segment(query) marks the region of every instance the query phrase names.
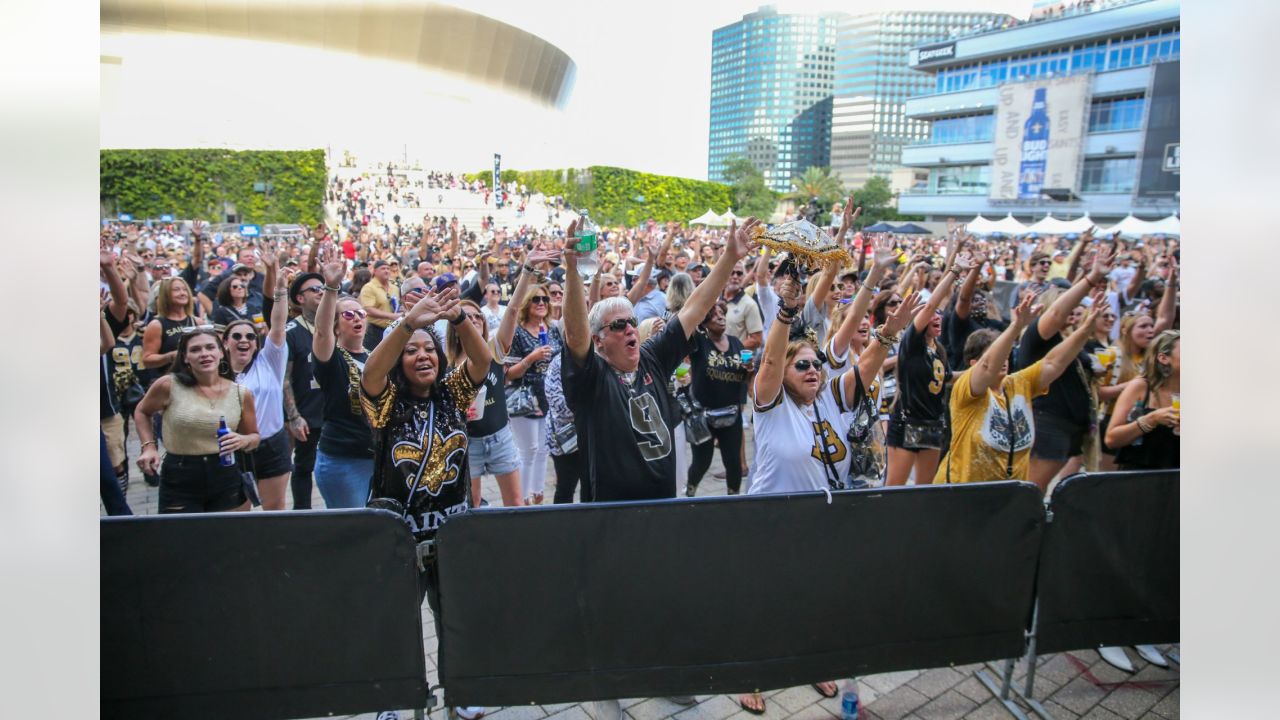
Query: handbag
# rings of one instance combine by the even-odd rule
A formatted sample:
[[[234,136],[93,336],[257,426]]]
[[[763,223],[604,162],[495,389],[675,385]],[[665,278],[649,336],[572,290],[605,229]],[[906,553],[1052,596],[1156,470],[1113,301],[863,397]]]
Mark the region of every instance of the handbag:
[[[550,425],[551,438],[553,443],[558,450],[560,455],[566,455],[574,453],[578,450],[578,441],[576,429],[574,423],[570,422],[562,424],[553,419]]]
[[[253,507],[261,507],[261,500],[256,485],[256,474],[250,467],[252,460],[247,452],[235,452],[237,467],[245,494]],[[242,388],[237,384],[236,389],[237,400],[240,405],[241,412],[243,412],[243,407],[241,395]]]
[[[707,427],[714,429],[723,429],[731,427],[737,422],[739,415],[739,409],[737,405],[704,410]]]
[[[924,422],[913,422],[904,420],[904,435],[903,448],[908,450],[941,449],[943,441],[944,425],[942,421]]]
[[[507,412],[510,417],[526,417],[537,416],[541,414],[537,398],[531,386],[523,383],[510,389],[506,394],[506,402]]]

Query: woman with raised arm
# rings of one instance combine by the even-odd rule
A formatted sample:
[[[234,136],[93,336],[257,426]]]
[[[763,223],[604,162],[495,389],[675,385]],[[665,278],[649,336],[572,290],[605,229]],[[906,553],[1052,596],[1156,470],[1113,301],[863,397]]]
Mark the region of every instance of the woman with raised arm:
[[[144,474],[159,474],[159,513],[215,512],[250,509],[237,464],[223,465],[222,454],[252,451],[258,446],[259,439],[253,394],[235,382],[225,357],[222,344],[211,326],[203,326],[181,333],[170,372],[154,382],[133,413],[142,451],[137,463]],[[162,464],[152,426],[153,417],[161,412],[166,453]],[[221,437],[217,436],[222,418],[231,431]]]
[[[443,522],[472,508],[468,470],[467,409],[492,366],[492,354],[479,329],[485,325],[478,311],[471,321],[462,313],[455,286],[419,295],[404,317],[388,330],[367,359],[359,388],[362,411],[372,432],[375,459],[369,505],[399,513],[418,542],[422,570],[419,577],[420,598],[425,594],[435,619],[437,634],[441,633],[438,590],[434,554],[427,549]],[[430,327],[439,319],[447,319],[460,341],[464,357],[449,370],[442,342]],[[454,708],[454,712],[465,719],[482,717],[483,708]]]
[[[511,427],[519,454],[523,498],[526,504],[542,504],[544,497],[547,456],[546,441],[546,415],[548,408],[545,392],[545,375],[550,359],[560,352],[563,342],[560,329],[549,322],[550,296],[545,285],[536,285],[519,304],[513,303],[507,314],[515,319],[516,325],[509,350],[505,357],[507,361],[506,376],[514,391],[520,388],[530,388],[537,404],[534,413],[511,418]],[[526,263],[521,274],[521,280],[526,274],[541,277],[534,267]]]
[[[972,262],[967,253],[959,253],[954,246],[947,259],[949,264],[938,284],[906,330],[898,349],[897,380],[897,398],[887,427],[888,462],[886,486],[905,485],[914,468],[916,484],[929,484],[937,470],[945,434],[947,416],[943,392],[949,373],[944,349],[940,341],[942,318],[939,308],[943,306],[958,274],[969,272]]]
[[[236,382],[248,389],[254,398],[262,441],[250,456],[263,509],[269,511],[285,509],[285,497],[292,466],[289,437],[284,425],[283,390],[287,356],[285,341],[285,327],[287,323],[286,276],[277,268],[275,275],[276,286],[268,289],[274,301],[269,332],[260,346],[258,328],[251,319],[235,319],[228,323],[222,332],[225,353]],[[262,260],[267,266],[275,266],[278,261],[274,248],[263,251]]]
[[[789,341],[790,327],[800,312],[802,289],[797,279],[786,278],[779,289],[779,309],[765,342],[760,369],[754,380],[755,437],[760,449],[748,494],[790,493],[843,488],[851,457],[845,438],[847,430],[846,414],[854,411],[865,399],[864,376],[874,376],[910,316],[909,307],[900,308],[875,334],[876,342],[858,361],[858,371],[827,379],[815,345],[807,339]],[[752,714],[764,713],[764,700],[758,691],[740,696],[739,705]],[[813,688],[824,697],[834,697],[837,691],[834,681],[814,684]]]
[[[317,446],[315,480],[327,508],[365,507],[373,468],[372,439],[360,405],[360,380],[368,355],[363,343],[368,315],[355,297],[339,295],[339,286],[345,273],[345,262],[337,248],[329,244],[322,253],[323,294],[316,313],[315,332],[312,341],[313,373],[323,395],[324,407],[324,428]]]
[[[1092,328],[1097,314],[1106,309],[1104,295],[1097,294],[1091,311],[1077,330],[1039,361],[1017,372],[1009,373],[1009,356],[1018,337],[1032,322],[1042,307],[1032,304],[1036,298],[1028,292],[1013,312],[1013,323],[1001,333],[986,328],[971,334],[965,342],[963,361],[967,369],[960,374],[953,385],[950,404],[952,431],[949,454],[934,478],[934,483],[959,483],[1028,478],[1030,450],[1035,431],[1031,405],[1034,398],[1046,394],[1051,384],[1063,373],[1093,335]]]
[[[1107,445],[1117,449],[1115,462],[1123,470],[1180,468],[1180,413],[1178,399],[1180,391],[1180,331],[1166,330],[1158,335],[1151,344],[1147,363],[1141,375],[1127,384],[1117,401],[1106,432]]]
[[[467,425],[469,464],[473,506],[478,506],[481,498],[481,479],[486,474],[494,474],[505,506],[523,506],[519,457],[506,408],[506,367],[500,362],[510,351],[516,328],[517,312],[506,312],[491,339],[481,308],[470,301],[462,300],[461,307],[466,319],[481,323],[477,326],[482,338],[489,344],[492,360],[475,401],[467,410]],[[446,332],[447,355],[451,364],[456,365],[465,357],[461,334],[451,325]],[[511,298],[512,306],[521,307],[534,282],[534,273],[521,272]],[[520,261],[521,265],[535,267],[559,258],[560,251],[536,251]]]
[[[1078,462],[1082,456],[1095,419],[1097,404],[1092,391],[1092,359],[1080,352],[1064,372],[1051,384],[1048,394],[1034,399],[1033,408],[1035,433],[1032,448],[1028,480],[1036,483],[1044,493],[1053,479],[1070,462]],[[1012,366],[1016,371],[1029,367],[1066,339],[1061,334],[1073,313],[1091,290],[1105,289],[1112,259],[1110,246],[1100,245],[1090,270],[1067,290],[1060,292],[1044,313],[1034,320],[1022,335],[1014,353]],[[1045,298],[1049,298],[1059,290],[1054,287]]]

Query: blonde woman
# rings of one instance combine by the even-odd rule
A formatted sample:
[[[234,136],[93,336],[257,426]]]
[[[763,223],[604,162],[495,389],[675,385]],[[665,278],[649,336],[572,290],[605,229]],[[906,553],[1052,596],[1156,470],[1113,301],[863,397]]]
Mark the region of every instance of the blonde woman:
[[[536,400],[536,409],[525,417],[511,417],[511,427],[521,459],[521,478],[523,486],[523,496],[528,504],[541,504],[544,499],[547,455],[546,438],[546,417],[548,406],[545,391],[545,376],[550,360],[562,349],[563,341],[559,328],[549,322],[551,299],[546,285],[535,286],[517,308],[515,333],[507,359],[506,377],[513,392],[522,386],[530,388]]]

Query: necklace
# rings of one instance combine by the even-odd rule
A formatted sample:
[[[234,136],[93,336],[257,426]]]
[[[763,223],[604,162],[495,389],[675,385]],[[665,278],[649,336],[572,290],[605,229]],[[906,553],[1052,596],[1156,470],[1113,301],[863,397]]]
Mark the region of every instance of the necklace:
[[[208,403],[211,410],[216,409],[217,402],[223,397],[224,397],[227,389],[223,387],[219,390],[215,390],[215,395],[211,398],[206,390],[203,386],[197,385],[197,394]]]

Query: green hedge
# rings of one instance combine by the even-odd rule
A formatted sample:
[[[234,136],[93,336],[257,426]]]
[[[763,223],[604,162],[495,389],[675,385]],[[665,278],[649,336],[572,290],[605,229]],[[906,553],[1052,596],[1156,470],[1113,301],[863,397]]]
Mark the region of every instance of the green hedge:
[[[242,221],[248,223],[315,223],[322,219],[327,175],[324,150],[286,151],[233,151],[217,149],[149,149],[145,150],[100,150],[100,199],[104,208],[132,214],[136,219],[155,218],[167,213],[182,219],[222,220],[223,200],[233,202]],[[271,183],[271,193],[255,192],[254,183]]]
[[[503,182],[519,181],[532,191],[561,196],[575,209],[586,208],[597,222],[606,225],[624,224],[634,226],[650,218],[660,222],[673,221],[686,222],[710,209],[721,214],[731,206],[734,192],[730,186],[717,183],[670,176],[657,175],[608,166],[592,166],[583,170],[575,169],[524,171],[503,170],[502,175]],[[469,182],[478,179],[489,184],[493,174],[490,170],[464,176]]]

